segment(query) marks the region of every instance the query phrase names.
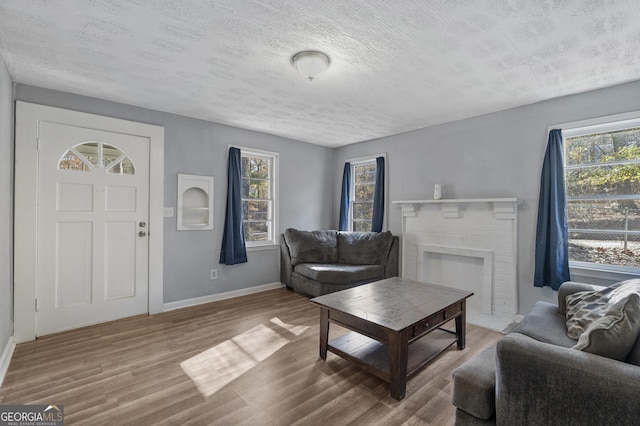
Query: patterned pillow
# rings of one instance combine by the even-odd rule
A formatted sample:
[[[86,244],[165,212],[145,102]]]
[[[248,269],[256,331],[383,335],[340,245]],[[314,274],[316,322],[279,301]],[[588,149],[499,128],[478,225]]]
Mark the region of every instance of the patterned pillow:
[[[621,361],[625,360],[635,342],[640,330],[640,295],[631,293],[611,306],[604,316],[594,321],[580,337],[577,344],[572,348],[603,356]]]
[[[565,300],[566,302],[567,336],[573,339],[578,339],[589,327],[593,322],[605,316],[613,304],[633,293],[640,294],[640,279],[631,279],[614,284],[601,290],[578,292],[567,296]]]

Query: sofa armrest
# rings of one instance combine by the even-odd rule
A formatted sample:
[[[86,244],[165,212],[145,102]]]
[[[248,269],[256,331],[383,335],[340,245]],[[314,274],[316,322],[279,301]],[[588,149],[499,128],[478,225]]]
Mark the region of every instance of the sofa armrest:
[[[291,276],[293,269],[290,253],[283,234],[280,238],[280,279],[281,283],[287,287],[291,287]]]
[[[580,282],[567,281],[562,284],[561,285],[558,290],[558,312],[562,314],[566,314],[566,302],[565,300],[568,295],[578,292],[585,291],[599,290],[603,288],[603,286],[594,285]]]
[[[640,367],[572,349],[547,344],[517,333],[510,333],[497,344],[496,375],[496,424],[514,425],[527,424],[553,425],[604,424],[637,424],[640,414],[640,406],[637,395],[640,390]]]
[[[384,264],[384,278],[394,277],[399,275],[399,236],[393,236],[392,242],[387,260]]]

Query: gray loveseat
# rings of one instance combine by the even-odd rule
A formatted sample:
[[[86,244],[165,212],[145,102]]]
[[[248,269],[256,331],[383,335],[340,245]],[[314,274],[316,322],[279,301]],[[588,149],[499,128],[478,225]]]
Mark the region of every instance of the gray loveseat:
[[[599,290],[604,288],[582,283],[566,282],[558,290],[558,305],[542,302],[538,302],[515,329],[499,342],[456,369],[453,374],[452,402],[456,407],[456,425],[624,425],[640,424],[640,338],[628,342],[633,347],[623,361],[617,360],[571,348],[577,341],[567,337],[565,298],[569,295],[581,291]]]
[[[306,295],[314,297],[398,275],[399,249],[399,239],[388,231],[379,233],[369,232],[342,232],[329,230],[315,231],[302,231],[290,228],[281,237],[281,267],[280,271],[281,281],[286,287]]]

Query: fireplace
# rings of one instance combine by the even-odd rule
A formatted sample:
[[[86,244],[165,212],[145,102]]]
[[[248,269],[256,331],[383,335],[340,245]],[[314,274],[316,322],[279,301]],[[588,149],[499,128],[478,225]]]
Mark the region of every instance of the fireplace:
[[[402,274],[405,278],[473,291],[474,295],[468,301],[468,322],[494,329],[502,330],[513,321],[518,311],[517,300],[517,208],[519,201],[515,198],[496,198],[492,199],[474,199],[399,201],[393,202],[401,206],[403,217],[402,248]]]

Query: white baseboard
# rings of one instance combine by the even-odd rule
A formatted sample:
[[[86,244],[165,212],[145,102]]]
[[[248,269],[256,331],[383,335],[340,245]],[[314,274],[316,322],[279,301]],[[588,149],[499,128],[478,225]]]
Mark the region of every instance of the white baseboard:
[[[282,288],[282,283],[278,282],[237,290],[189,299],[173,302],[163,304],[163,310],[164,312],[188,307],[237,297],[261,292],[275,289]]]
[[[5,376],[8,370],[11,359],[16,346],[13,336],[10,336],[6,346],[0,358],[0,387],[2,384]]]

